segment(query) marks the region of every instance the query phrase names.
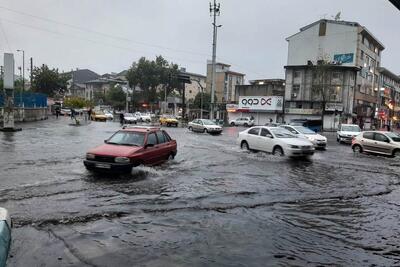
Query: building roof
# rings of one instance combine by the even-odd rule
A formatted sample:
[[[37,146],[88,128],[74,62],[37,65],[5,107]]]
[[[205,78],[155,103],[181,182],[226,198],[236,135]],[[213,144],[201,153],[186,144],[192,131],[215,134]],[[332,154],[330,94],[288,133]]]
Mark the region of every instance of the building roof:
[[[382,74],[389,77],[394,80],[400,82],[400,76],[399,76],[395,74],[389,70],[383,67],[379,67],[381,68],[378,68],[378,71]]]
[[[216,65],[227,66],[227,67],[231,67],[231,65],[220,62],[216,62]],[[212,63],[212,61],[211,60],[207,60],[207,65],[211,65]]]
[[[182,74],[185,74],[190,76],[202,78],[206,78],[206,76],[201,74],[199,74],[188,72],[184,71],[186,72],[182,72]]]
[[[319,20],[314,22],[301,28],[299,32],[290,36],[286,38],[286,42],[287,41],[292,37],[322,22],[326,22],[327,23],[344,25],[354,27],[359,27],[362,29],[361,33],[363,33],[367,35],[379,46],[381,50],[384,50],[385,48],[383,44],[367,30],[368,29],[357,22],[344,21],[336,20],[321,19]]]
[[[225,72],[225,73],[234,75],[239,76],[245,76],[245,74],[241,73],[228,70],[228,71]]]
[[[82,84],[88,81],[96,79],[100,77],[100,75],[88,69],[79,69],[69,72],[65,73],[68,74],[72,74],[71,77],[73,79],[73,83],[80,83]]]
[[[116,83],[120,83],[125,84],[126,82],[122,80],[118,79],[106,78],[99,78],[97,79],[96,79],[85,82],[85,84],[104,84],[113,82]]]

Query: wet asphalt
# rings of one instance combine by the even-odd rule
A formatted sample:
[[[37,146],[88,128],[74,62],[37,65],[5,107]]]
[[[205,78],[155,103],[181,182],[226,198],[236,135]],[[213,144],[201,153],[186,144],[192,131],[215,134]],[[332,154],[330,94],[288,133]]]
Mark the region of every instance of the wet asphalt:
[[[13,239],[8,266],[323,266],[327,265],[362,266],[387,266],[400,265],[400,162],[396,159],[372,155],[354,155],[349,145],[337,145],[333,134],[328,135],[329,142],[327,151],[319,151],[309,160],[292,160],[261,153],[242,151],[235,142],[240,128],[225,128],[222,135],[214,136],[190,132],[183,128],[167,128],[168,133],[178,142],[178,154],[174,160],[157,167],[136,167],[131,174],[119,176],[90,174],[81,163],[88,149],[100,144],[121,127],[116,122],[94,122],[79,127],[71,126],[69,118],[51,119],[45,121],[22,124],[23,131],[15,133],[0,133],[0,205],[10,211],[14,222]]]

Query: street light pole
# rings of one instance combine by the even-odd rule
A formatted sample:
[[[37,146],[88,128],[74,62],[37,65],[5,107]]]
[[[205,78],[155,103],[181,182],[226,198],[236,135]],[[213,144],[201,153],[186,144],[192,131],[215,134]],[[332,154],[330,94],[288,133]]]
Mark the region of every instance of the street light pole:
[[[25,59],[24,50],[17,50],[18,52],[22,52],[23,57],[22,68],[22,73],[23,85],[22,83],[23,93],[25,90],[25,78],[24,80],[25,65],[24,66]]]
[[[215,90],[215,86],[216,58],[216,52],[217,32],[217,28],[223,26],[221,25],[217,26],[216,21],[216,16],[220,16],[220,6],[219,2],[217,5],[216,0],[214,0],[213,4],[210,3],[210,13],[213,17],[213,42],[212,57],[212,61],[211,82],[211,102],[210,119],[214,119],[214,105],[215,100],[214,98]]]
[[[200,119],[204,118],[203,117],[203,97],[204,87],[201,85],[200,80],[194,79],[192,79],[192,80],[197,82],[201,90],[201,97],[200,102],[201,100],[200,107],[201,111],[200,115]]]

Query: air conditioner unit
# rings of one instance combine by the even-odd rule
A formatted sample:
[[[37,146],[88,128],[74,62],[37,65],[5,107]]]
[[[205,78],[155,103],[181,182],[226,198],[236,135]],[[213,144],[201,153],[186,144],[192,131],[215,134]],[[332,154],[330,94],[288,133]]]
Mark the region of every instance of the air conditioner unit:
[[[292,98],[296,98],[297,97],[297,93],[292,93]]]

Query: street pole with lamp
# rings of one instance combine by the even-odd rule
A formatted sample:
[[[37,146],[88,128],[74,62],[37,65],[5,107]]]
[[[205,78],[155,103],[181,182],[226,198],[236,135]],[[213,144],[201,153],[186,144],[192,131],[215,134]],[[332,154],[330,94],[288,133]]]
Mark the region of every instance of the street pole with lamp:
[[[23,93],[25,90],[25,81],[24,77],[25,67],[24,63],[25,61],[25,57],[24,50],[22,50],[18,49],[17,52],[22,52],[23,59],[22,66],[22,73],[23,85],[22,83]]]
[[[216,52],[217,32],[217,28],[223,26],[221,25],[217,25],[216,22],[216,16],[220,16],[220,6],[219,2],[217,5],[216,0],[214,0],[213,4],[210,3],[210,13],[213,17],[213,41],[212,58],[212,62],[211,83],[211,110],[210,119],[214,119],[214,103],[215,85],[216,59]]]
[[[201,85],[200,80],[195,79],[191,79],[196,82],[197,82],[201,90],[200,108],[201,110],[200,115],[200,119],[204,118],[203,117],[203,97],[204,87]]]

